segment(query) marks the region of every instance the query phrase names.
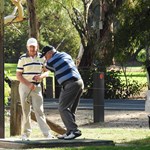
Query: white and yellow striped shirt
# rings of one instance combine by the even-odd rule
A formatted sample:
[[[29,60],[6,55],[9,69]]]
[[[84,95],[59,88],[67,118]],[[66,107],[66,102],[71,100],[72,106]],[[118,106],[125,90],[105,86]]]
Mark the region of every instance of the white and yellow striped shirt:
[[[40,58],[41,54],[42,53],[38,53],[36,54],[38,55],[33,58],[31,57],[27,54],[25,54],[21,55],[18,61],[17,70],[15,71],[20,72],[22,72],[22,76],[30,82],[36,82],[33,79],[34,76],[36,75],[40,75],[42,72],[45,60],[44,58]]]

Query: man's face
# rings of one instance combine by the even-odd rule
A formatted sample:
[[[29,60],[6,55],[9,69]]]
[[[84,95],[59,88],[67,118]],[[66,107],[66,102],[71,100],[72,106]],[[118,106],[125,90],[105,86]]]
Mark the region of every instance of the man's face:
[[[49,51],[45,54],[45,59],[48,60],[52,58],[52,53],[53,52]]]
[[[29,56],[33,57],[37,54],[37,50],[38,50],[37,46],[30,45],[32,46],[27,46],[28,51],[29,55]]]

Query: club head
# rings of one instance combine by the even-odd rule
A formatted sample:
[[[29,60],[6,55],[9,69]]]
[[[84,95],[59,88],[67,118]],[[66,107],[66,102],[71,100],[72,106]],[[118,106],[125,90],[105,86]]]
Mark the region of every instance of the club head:
[[[26,98],[25,101],[27,104],[31,104],[30,98]]]

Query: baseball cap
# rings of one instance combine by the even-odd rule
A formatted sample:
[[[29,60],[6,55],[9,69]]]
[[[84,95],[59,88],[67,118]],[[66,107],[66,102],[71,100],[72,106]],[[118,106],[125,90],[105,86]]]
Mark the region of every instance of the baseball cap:
[[[30,45],[34,46],[38,46],[38,43],[36,39],[34,38],[29,38],[27,42],[27,46],[32,46]]]
[[[45,57],[45,55],[48,51],[56,49],[52,46],[51,45],[43,47],[42,51],[42,55],[40,57],[41,59],[44,55]]]

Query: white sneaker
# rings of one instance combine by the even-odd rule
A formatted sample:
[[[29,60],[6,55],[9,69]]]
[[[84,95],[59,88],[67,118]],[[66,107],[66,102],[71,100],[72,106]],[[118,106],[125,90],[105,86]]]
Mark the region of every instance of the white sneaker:
[[[76,138],[82,135],[81,131],[79,130],[74,130],[76,131],[71,131],[69,135],[65,137],[64,136],[64,140],[71,140]]]
[[[23,134],[21,138],[23,142],[24,141],[28,141],[29,140],[29,136],[28,136],[25,134]]]
[[[54,136],[50,134],[46,135],[48,136],[44,136],[48,139],[54,139]]]
[[[65,133],[65,134],[57,136],[58,139],[65,139],[63,138],[67,137],[67,133]]]

